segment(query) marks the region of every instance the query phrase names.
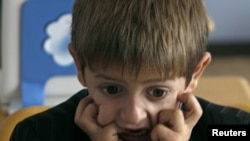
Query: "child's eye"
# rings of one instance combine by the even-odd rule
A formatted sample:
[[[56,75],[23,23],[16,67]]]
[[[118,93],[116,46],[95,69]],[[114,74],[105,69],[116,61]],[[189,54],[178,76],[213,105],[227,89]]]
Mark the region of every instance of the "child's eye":
[[[151,96],[155,97],[156,98],[160,98],[165,96],[168,92],[167,90],[156,88],[152,88],[148,90],[148,94]]]
[[[122,88],[120,86],[112,85],[105,85],[107,86],[102,86],[102,89],[106,94],[113,95],[117,94],[122,92]]]

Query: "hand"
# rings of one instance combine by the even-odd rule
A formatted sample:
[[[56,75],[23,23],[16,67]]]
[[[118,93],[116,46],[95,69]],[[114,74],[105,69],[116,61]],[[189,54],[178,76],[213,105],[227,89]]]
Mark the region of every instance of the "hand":
[[[115,124],[110,124],[104,127],[99,126],[97,122],[98,107],[94,104],[92,99],[88,96],[81,100],[78,105],[75,116],[75,123],[84,131],[88,134],[92,141],[120,141],[118,136],[117,131]]]
[[[185,107],[184,111],[182,111],[178,108],[171,110],[162,110],[159,114],[159,124],[156,125],[153,129],[151,133],[151,137],[152,141],[188,141],[191,135],[192,131],[193,128],[198,121],[202,114],[202,110],[198,102],[195,97],[191,94],[183,94],[178,96],[177,100],[181,102]]]

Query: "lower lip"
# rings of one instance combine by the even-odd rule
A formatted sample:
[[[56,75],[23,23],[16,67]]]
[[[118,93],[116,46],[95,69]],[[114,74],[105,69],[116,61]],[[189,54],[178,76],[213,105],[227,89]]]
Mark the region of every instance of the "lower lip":
[[[122,135],[119,137],[123,140],[121,141],[151,141],[150,136],[149,134],[146,134],[141,136],[135,137],[137,136],[130,136]]]

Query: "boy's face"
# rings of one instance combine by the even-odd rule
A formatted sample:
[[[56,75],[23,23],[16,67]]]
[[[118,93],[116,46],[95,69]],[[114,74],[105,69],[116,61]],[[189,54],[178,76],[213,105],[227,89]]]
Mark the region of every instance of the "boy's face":
[[[158,114],[161,110],[166,109],[174,109],[178,107],[177,96],[181,94],[185,91],[185,77],[178,78],[171,80],[166,80],[159,76],[152,71],[140,71],[137,78],[134,77],[134,74],[129,74],[129,71],[125,70],[123,71],[119,68],[115,67],[104,69],[97,69],[93,71],[87,66],[84,71],[84,84],[88,89],[90,95],[94,101],[95,104],[98,105],[99,109],[97,118],[97,122],[102,126],[104,126],[112,122],[116,124],[121,132],[135,131],[137,132],[131,132],[131,134],[142,134],[146,131],[148,131],[153,128],[154,125],[157,124],[158,118]]]

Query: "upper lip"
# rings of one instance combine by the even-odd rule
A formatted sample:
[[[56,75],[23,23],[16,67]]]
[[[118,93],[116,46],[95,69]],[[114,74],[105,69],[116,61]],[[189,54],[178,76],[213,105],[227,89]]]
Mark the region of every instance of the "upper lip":
[[[127,138],[128,137],[138,137],[142,136],[141,137],[146,135],[150,135],[151,127],[151,126],[142,125],[126,126],[119,126],[118,124],[118,134],[119,136]]]

